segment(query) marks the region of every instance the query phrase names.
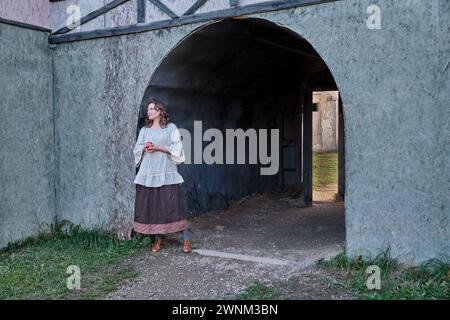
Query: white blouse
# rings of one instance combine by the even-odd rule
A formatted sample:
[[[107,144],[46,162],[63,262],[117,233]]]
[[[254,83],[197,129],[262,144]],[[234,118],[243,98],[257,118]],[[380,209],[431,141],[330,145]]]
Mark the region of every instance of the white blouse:
[[[158,187],[163,185],[178,184],[185,182],[182,176],[178,173],[177,166],[185,161],[185,155],[179,130],[175,124],[169,123],[166,128],[152,129],[146,127],[142,127],[139,133],[137,141],[133,151],[135,160],[135,165],[138,166],[146,142],[151,141],[157,146],[162,146],[168,149],[169,153],[157,151],[151,153],[145,152],[137,174],[133,183],[151,187]]]

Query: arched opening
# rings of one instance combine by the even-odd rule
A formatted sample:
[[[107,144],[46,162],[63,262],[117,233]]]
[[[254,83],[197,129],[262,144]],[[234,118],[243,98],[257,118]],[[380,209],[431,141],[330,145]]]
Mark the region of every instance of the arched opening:
[[[289,30],[264,19],[245,18],[241,19],[228,19],[199,28],[178,44],[165,58],[154,73],[142,100],[138,131],[143,126],[148,102],[151,98],[156,98],[166,103],[173,121],[180,128],[186,129],[192,135],[191,145],[200,144],[203,150],[211,142],[202,140],[202,133],[209,128],[216,128],[226,136],[225,129],[269,129],[278,129],[279,159],[278,169],[274,175],[261,175],[261,168],[269,166],[259,163],[250,165],[248,156],[245,164],[190,164],[180,166],[179,170],[185,181],[183,188],[183,200],[187,209],[195,216],[207,211],[226,208],[232,201],[236,201],[250,194],[275,191],[288,192],[291,198],[303,201],[306,206],[313,206],[313,93],[320,91],[338,91],[337,86],[329,69],[323,59],[306,40]],[[339,144],[339,159],[344,158],[342,103],[339,102]],[[343,161],[339,161],[339,194],[344,197],[343,172]],[[191,163],[195,162],[193,152],[188,156]],[[201,121],[201,127],[196,129],[194,121]],[[269,146],[271,136],[267,134]],[[248,139],[245,150],[249,150]],[[342,210],[342,225],[343,229],[343,205]]]

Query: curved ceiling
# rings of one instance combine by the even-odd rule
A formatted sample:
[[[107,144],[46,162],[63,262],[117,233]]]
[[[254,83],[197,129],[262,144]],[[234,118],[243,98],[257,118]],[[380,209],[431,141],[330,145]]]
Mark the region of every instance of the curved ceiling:
[[[200,28],[187,37],[171,51],[154,73],[149,89],[155,89],[162,88],[176,91],[180,90],[240,99],[244,99],[264,95],[278,96],[299,93],[301,85],[314,87],[325,90],[337,90],[332,76],[324,62],[311,45],[307,41],[290,31],[266,20],[253,18],[237,19],[230,18]]]

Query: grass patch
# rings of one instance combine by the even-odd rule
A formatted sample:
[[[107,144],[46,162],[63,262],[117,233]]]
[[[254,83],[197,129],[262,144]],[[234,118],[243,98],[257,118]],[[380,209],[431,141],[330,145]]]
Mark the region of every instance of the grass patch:
[[[121,283],[126,280],[135,278],[139,273],[133,269],[129,268],[124,268],[115,271],[109,272],[107,277],[104,277],[101,281],[97,281],[90,283],[89,289],[80,292],[76,292],[71,298],[84,299],[91,299],[100,298],[113,291],[118,288]]]
[[[341,285],[337,280],[330,276],[321,269],[310,270],[294,275],[288,279],[278,280],[269,284],[257,282],[248,287],[245,291],[241,293],[233,299],[248,300],[316,300],[354,299],[355,295],[349,290]]]
[[[295,275],[287,280],[279,281],[268,284],[262,283],[254,283],[243,292],[236,299],[249,300],[259,299],[263,300],[324,299],[354,299],[377,300],[450,300],[450,265],[438,259],[430,260],[416,267],[412,267],[403,265],[390,255],[390,250],[388,249],[370,260],[365,260],[361,257],[349,260],[343,252],[327,262],[323,259],[318,262],[318,268]],[[368,277],[372,274],[366,273],[367,268],[374,265],[380,268],[381,290],[369,290],[366,284]]]
[[[65,230],[64,223],[57,223],[50,226],[50,232],[43,232],[37,237],[10,244],[4,249],[0,251],[0,299],[90,299],[100,297],[113,290],[124,280],[136,276],[136,271],[119,266],[121,261],[150,244],[150,239],[142,237],[137,237],[130,241],[123,241],[108,233],[96,230],[90,231],[71,226]],[[71,265],[79,266],[81,273],[81,290],[68,290],[67,285],[67,278],[71,275],[66,273],[67,267]]]
[[[330,184],[338,184],[338,154],[335,152],[323,152],[318,153],[313,153],[313,188],[320,188]]]
[[[364,299],[401,300],[406,299],[410,300],[437,299],[450,299],[450,266],[440,260],[436,259],[430,260],[416,267],[407,267],[402,265],[395,259],[391,258],[389,249],[370,260],[365,260],[361,257],[350,259],[343,253],[328,261],[321,260],[318,264],[321,268],[336,272],[342,272],[346,275],[341,281],[342,285],[357,294],[359,298]],[[369,290],[365,284],[370,274],[366,273],[367,268],[372,265],[376,265],[380,268],[381,280],[381,290]]]
[[[267,285],[262,283],[256,282],[249,286],[244,292],[240,293],[237,297],[238,300],[275,300],[280,298],[280,294],[273,288]]]

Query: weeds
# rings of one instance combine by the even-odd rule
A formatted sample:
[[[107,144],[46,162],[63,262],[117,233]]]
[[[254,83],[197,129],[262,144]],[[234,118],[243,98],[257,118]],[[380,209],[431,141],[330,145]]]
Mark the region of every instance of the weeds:
[[[149,238],[137,237],[130,241],[124,241],[109,233],[98,230],[84,230],[66,221],[56,221],[46,227],[38,236],[10,244],[0,251],[0,299],[60,299],[91,298],[100,296],[110,291],[122,281],[135,275],[133,270],[120,267],[120,262],[142,248],[150,244]],[[69,265],[78,265],[81,270],[82,290],[69,290],[66,285],[68,275],[65,271]]]
[[[401,265],[397,259],[391,257],[389,248],[378,255],[374,259],[364,260],[361,256],[353,259],[347,258],[343,252],[334,258],[328,261],[322,260],[318,262],[319,267],[334,271],[345,272],[347,276],[343,284],[356,293],[363,299],[450,299],[450,266],[441,260],[437,259],[433,259],[415,267],[409,267]],[[368,290],[366,282],[369,275],[365,272],[370,265],[375,265],[380,268],[381,276],[381,290]]]

